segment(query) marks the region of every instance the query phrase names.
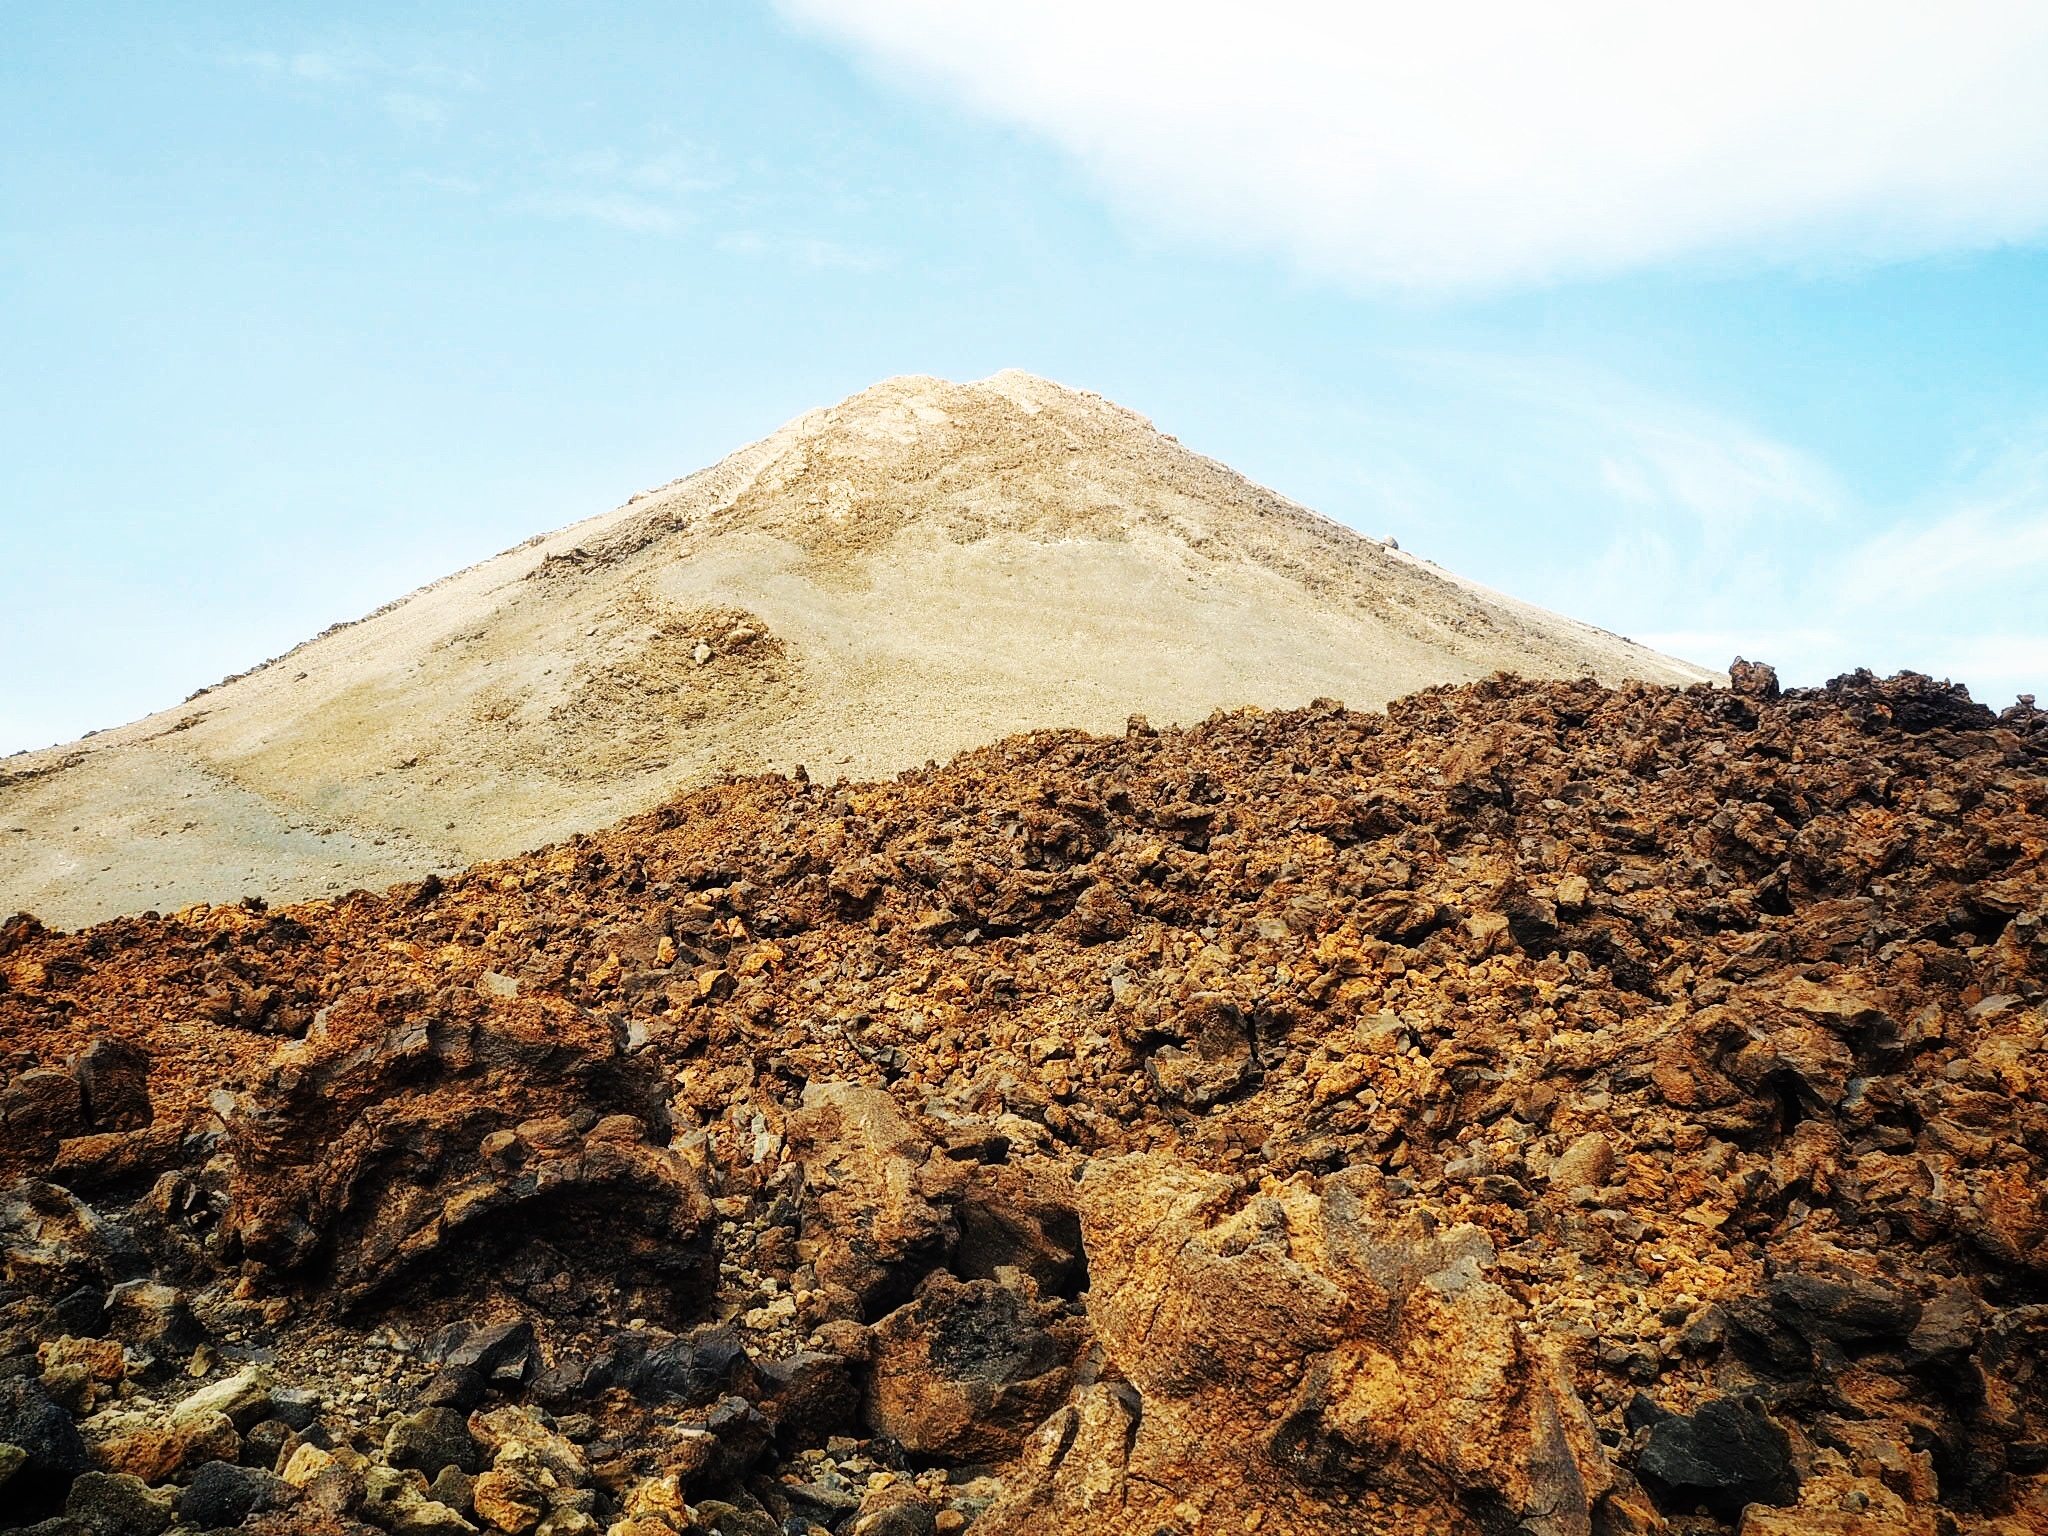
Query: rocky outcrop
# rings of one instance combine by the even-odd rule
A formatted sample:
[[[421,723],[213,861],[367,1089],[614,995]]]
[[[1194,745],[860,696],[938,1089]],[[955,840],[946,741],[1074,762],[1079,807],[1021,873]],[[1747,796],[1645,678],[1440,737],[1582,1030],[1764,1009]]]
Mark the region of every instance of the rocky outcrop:
[[[0,1195],[0,1379],[27,1446],[0,1456],[57,1520],[87,1470],[78,1519],[241,1507],[247,1529],[429,1536],[688,1536],[716,1532],[1406,1532],[1542,1536],[1875,1533],[2011,1536],[2047,1527],[2048,1127],[2048,717],[2024,705],[1994,719],[1927,679],[1852,677],[1789,693],[1749,666],[1726,693],[1497,682],[1409,699],[1381,718],[1328,706],[1106,739],[1047,733],[878,786],[735,781],[608,834],[452,879],[278,913],[238,906],[66,935],[6,924],[0,1018],[17,1104],[113,1116],[122,1061],[93,1042],[148,1037],[147,1123],[15,1142],[23,1176]],[[298,1022],[259,1032],[204,1011],[228,969]],[[148,1154],[84,1155],[98,1136]]]
[[[320,1289],[324,1300],[352,1308],[430,1270],[437,1290],[540,1249],[568,1266],[573,1281],[619,1289],[659,1316],[700,1311],[713,1284],[709,1199],[692,1170],[662,1143],[667,1117],[658,1080],[618,1050],[608,1028],[557,1009],[505,1007],[445,996],[401,1011],[377,1000],[330,1012],[315,1035],[282,1053],[228,1123],[235,1173],[222,1239],[254,1275]]]
[[[988,1518],[994,1531],[1122,1531],[1185,1502],[1226,1528],[1320,1531],[1383,1530],[1397,1509],[1448,1505],[1543,1536],[1583,1536],[1616,1476],[1562,1362],[1529,1336],[1527,1311],[1495,1280],[1492,1239],[1473,1225],[1434,1230],[1427,1216],[1408,1213],[1377,1172],[1362,1169],[1322,1182],[1298,1178],[1252,1190],[1168,1158],[1142,1155],[1092,1164],[1082,1183],[1082,1213],[1091,1269],[1090,1319],[1116,1386],[1100,1386],[1040,1432],[1032,1472]]]

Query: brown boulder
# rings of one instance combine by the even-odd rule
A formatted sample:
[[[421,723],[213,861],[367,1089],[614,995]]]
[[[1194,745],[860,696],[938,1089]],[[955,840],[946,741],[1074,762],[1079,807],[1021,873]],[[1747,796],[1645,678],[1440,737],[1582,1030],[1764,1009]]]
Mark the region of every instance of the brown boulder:
[[[1085,1329],[1056,1306],[1041,1307],[1031,1294],[988,1280],[961,1281],[941,1270],[922,1283],[915,1299],[873,1326],[873,1359],[863,1411],[873,1432],[893,1438],[914,1454],[960,1460],[994,1460],[1014,1453],[1026,1437],[1064,1397],[1072,1379],[1070,1361]]]
[[[1498,1513],[1541,1536],[1586,1536],[1594,1505],[1613,1480],[1590,1419],[1559,1363],[1525,1333],[1523,1308],[1486,1274],[1494,1256],[1485,1235],[1470,1227],[1437,1231],[1400,1211],[1368,1169],[1329,1178],[1319,1194],[1302,1176],[1241,1199],[1236,1182],[1154,1154],[1093,1163],[1080,1187],[1090,1266],[1090,1314],[1106,1365],[1129,1384],[1092,1387],[1055,1418],[1024,1452],[1024,1473],[983,1522],[996,1535],[1046,1528],[1105,1533],[1131,1528],[1159,1488],[1202,1489],[1208,1519],[1304,1533],[1381,1530],[1387,1516],[1374,1497],[1421,1499]]]
[[[806,1085],[800,1111],[790,1119],[788,1136],[804,1167],[804,1220],[798,1255],[812,1263],[825,1287],[842,1287],[856,1297],[865,1316],[873,1317],[907,1296],[919,1277],[942,1259],[958,1235],[942,1182],[925,1171],[933,1148],[884,1090],[852,1083],[832,1082]]]

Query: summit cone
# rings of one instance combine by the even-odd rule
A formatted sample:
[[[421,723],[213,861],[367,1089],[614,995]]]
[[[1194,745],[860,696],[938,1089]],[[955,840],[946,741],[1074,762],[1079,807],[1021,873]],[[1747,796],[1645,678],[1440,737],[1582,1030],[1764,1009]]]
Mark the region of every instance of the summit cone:
[[[611,512],[517,546],[150,718],[71,744],[0,761],[0,911],[26,909],[59,926],[250,895],[297,900],[454,869],[615,822],[720,775],[806,769],[812,777],[874,778],[1028,728],[1190,722],[1219,708],[1296,706],[1323,695],[1368,708],[1424,687],[1493,674],[1692,684],[1718,675],[1492,591],[1333,522],[1202,457],[1105,398],[1009,370],[970,385],[912,376],[885,381]]]

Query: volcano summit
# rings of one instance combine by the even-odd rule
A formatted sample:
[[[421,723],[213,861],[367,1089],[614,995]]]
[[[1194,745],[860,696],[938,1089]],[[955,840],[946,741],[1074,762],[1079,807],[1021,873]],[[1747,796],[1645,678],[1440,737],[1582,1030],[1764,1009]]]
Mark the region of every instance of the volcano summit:
[[[1163,724],[1237,706],[1294,707],[1323,696],[1370,708],[1420,688],[1511,671],[1534,678],[1694,683],[1714,674],[1491,591],[1330,521],[1188,450],[1104,398],[1007,371],[975,384],[898,377],[802,418],[709,468],[472,567],[144,721],[0,765],[0,910],[26,909],[62,926],[252,894],[294,900],[447,871],[613,823],[723,774],[808,769],[823,778],[884,776],[1028,728],[1118,729],[1132,712]]]

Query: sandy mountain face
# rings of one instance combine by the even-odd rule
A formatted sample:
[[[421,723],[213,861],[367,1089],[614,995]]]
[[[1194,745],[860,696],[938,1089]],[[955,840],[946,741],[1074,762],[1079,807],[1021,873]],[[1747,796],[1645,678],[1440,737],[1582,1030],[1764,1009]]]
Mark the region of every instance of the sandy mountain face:
[[[1603,632],[1505,598],[1326,520],[1197,455],[1104,399],[1014,372],[971,385],[915,377],[888,381],[614,512],[518,547],[144,722],[0,764],[0,910],[28,909],[59,925],[248,894],[294,899],[444,872],[609,824],[722,774],[807,769],[819,779],[889,774],[1025,728],[1116,729],[1134,711],[1166,724],[1241,705],[1297,706],[1321,695],[1369,708],[1418,688],[1511,670],[1526,676],[1691,683],[1710,674]]]
[[[54,934],[21,917],[0,929],[0,1220],[0,1527],[44,1519],[39,1536],[144,1536],[235,1527],[266,1536],[1595,1536],[2023,1536],[2048,1529],[2048,714],[2021,704],[1998,716],[1928,678],[1856,676],[1781,697],[1766,669],[1738,666],[1728,689],[1492,681],[1402,699],[1386,712],[1240,710],[1186,730],[1032,733],[881,783],[829,786],[770,775],[704,788],[618,828],[455,876],[276,909],[241,903]]]

